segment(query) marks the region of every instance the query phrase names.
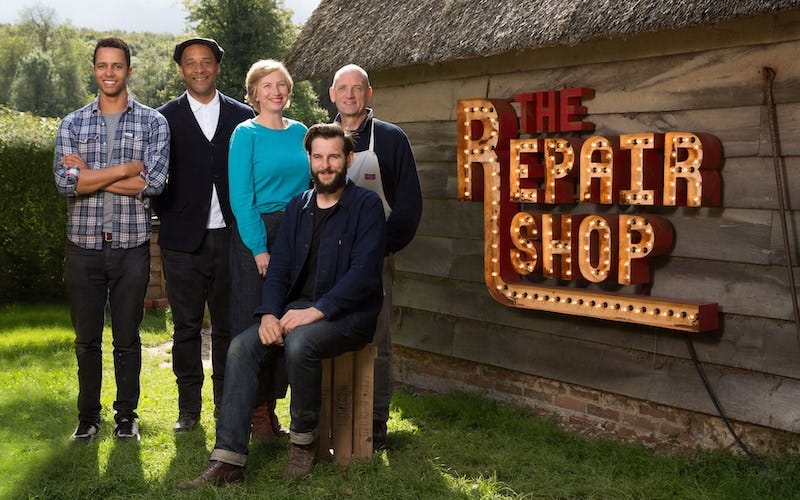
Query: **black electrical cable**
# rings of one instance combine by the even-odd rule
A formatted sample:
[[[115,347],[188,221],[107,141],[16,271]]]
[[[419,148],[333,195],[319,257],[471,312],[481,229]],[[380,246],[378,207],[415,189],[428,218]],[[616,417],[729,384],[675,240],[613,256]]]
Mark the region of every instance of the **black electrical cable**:
[[[774,101],[773,84],[776,73],[772,67],[763,67],[761,71],[765,80],[766,96],[770,135],[777,190],[786,264],[788,270],[795,322],[797,333],[797,342],[800,347],[800,306],[797,299],[797,290],[792,263],[792,258],[786,219],[786,204],[784,198],[784,183],[780,158],[779,143],[777,128],[776,106]],[[766,468],[763,462],[748,448],[735,431],[707,378],[694,346],[691,336],[686,335],[685,340],[690,356],[712,402],[723,421],[736,442],[753,464],[763,469]]]
[[[718,413],[736,442],[742,450],[748,457],[753,464],[761,468],[765,468],[764,464],[747,446],[741,439],[735,431],[731,423],[723,409],[716,395],[707,378],[696,352],[692,339],[690,335],[685,336],[688,351],[698,373],[705,387],[708,394]]]

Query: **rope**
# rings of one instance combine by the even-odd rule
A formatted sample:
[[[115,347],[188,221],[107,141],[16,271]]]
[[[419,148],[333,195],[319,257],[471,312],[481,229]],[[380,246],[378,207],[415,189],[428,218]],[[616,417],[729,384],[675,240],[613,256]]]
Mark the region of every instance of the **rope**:
[[[797,288],[792,264],[792,260],[786,216],[786,203],[784,197],[785,190],[782,167],[782,159],[780,153],[777,126],[776,108],[773,91],[773,84],[776,73],[772,67],[764,66],[762,71],[765,81],[769,122],[770,138],[777,189],[780,216],[787,270],[789,275],[790,286],[795,322],[797,343],[800,348],[800,306],[798,305]]]

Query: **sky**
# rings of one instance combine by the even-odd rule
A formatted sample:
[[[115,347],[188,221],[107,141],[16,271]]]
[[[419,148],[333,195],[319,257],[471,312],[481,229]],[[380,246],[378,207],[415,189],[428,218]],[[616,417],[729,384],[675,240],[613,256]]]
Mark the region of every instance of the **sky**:
[[[3,0],[3,6],[0,10],[0,24],[12,24],[20,21],[20,12],[26,7],[41,5],[55,9],[57,23],[63,23],[69,20],[73,26],[95,29],[99,31],[115,29],[130,31],[179,34],[184,32],[186,27],[186,13],[181,0],[7,0]],[[303,24],[321,0],[284,0],[283,5],[294,12],[293,19],[296,24]]]

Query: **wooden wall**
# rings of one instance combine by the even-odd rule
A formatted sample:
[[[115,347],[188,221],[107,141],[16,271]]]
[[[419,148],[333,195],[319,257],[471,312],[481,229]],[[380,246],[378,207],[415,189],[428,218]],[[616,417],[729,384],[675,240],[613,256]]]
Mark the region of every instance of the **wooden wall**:
[[[788,202],[792,258],[800,263],[797,232],[800,228],[800,13],[796,12],[697,29],[662,33],[618,40],[373,73],[373,106],[378,117],[397,123],[408,133],[417,159],[424,195],[424,214],[416,239],[397,258],[398,275],[394,299],[398,314],[395,343],[414,349],[500,367],[693,411],[716,414],[688,355],[685,334],[634,325],[502,307],[490,298],[483,281],[483,203],[457,200],[455,101],[467,97],[510,97],[517,93],[573,87],[594,87],[596,98],[584,102],[599,135],[677,130],[714,133],[723,145],[723,207],[658,209],[675,227],[676,242],[669,257],[658,260],[652,282],[653,296],[718,302],[723,315],[719,331],[691,335],[708,376],[731,419],[800,433],[800,360],[779,218],[762,67],[769,66],[778,71],[774,86]],[[595,213],[608,213],[608,207],[596,207]]]

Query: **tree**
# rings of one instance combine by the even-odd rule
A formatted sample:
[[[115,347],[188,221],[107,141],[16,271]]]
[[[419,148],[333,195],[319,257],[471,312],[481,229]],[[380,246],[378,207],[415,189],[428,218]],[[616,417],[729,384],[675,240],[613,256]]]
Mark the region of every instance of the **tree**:
[[[0,68],[3,68],[0,72],[0,103],[5,103],[10,104],[11,87],[19,62],[33,49],[34,45],[30,42],[30,38],[18,26],[6,25],[0,27]]]
[[[20,13],[21,23],[24,28],[30,28],[37,38],[39,43],[39,48],[46,53],[50,48],[49,44],[52,32],[57,24],[57,17],[55,9],[44,5],[39,2],[29,7],[24,8]]]
[[[92,95],[88,90],[85,83],[85,77],[91,63],[92,46],[76,36],[76,30],[68,25],[61,25],[56,29],[52,53],[52,57],[60,84],[58,90],[58,103],[50,116],[62,117],[71,111],[84,105],[91,99]]]
[[[188,19],[199,36],[214,38],[225,48],[225,55],[218,83],[219,91],[243,101],[246,92],[245,77],[250,66],[258,60],[268,58],[280,60],[285,56],[298,34],[298,28],[291,20],[291,12],[274,0],[184,0],[189,14]],[[295,82],[291,105],[285,114],[309,125],[321,121],[327,121],[328,113],[319,107],[316,95],[308,82]]]
[[[15,109],[22,111],[27,111],[38,116],[55,117],[60,115],[57,111],[59,102],[58,91],[60,80],[50,55],[37,48],[24,57],[18,66],[11,87],[10,102]]]
[[[129,87],[132,93],[138,101],[152,107],[157,107],[167,102],[184,91],[183,80],[178,73],[177,66],[172,58],[172,53],[178,40],[174,37],[141,36],[150,34],[128,34],[126,39],[132,50],[132,74]]]

